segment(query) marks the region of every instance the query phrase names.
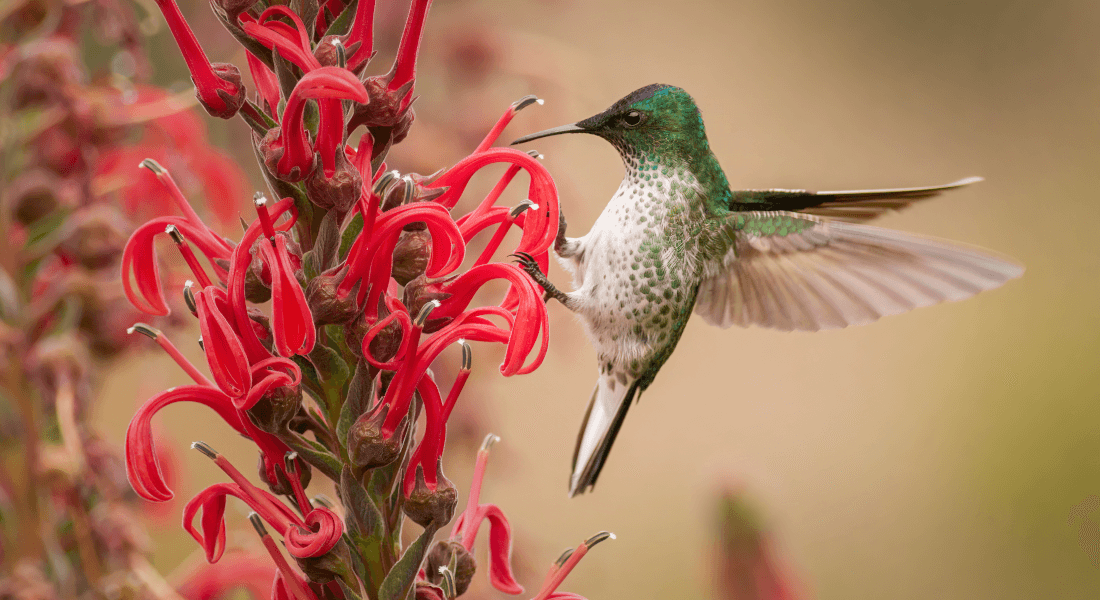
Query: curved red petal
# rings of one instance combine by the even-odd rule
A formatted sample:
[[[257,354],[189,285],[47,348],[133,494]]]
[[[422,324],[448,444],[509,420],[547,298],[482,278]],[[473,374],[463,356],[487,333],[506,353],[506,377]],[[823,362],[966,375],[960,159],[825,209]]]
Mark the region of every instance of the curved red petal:
[[[523,594],[523,587],[516,581],[511,564],[512,542],[512,532],[509,523],[502,510],[495,505],[487,504],[482,507],[484,518],[488,520],[490,524],[489,554],[490,564],[489,575],[492,585],[501,591],[510,594]]]
[[[284,534],[287,549],[290,554],[298,558],[308,558],[322,555],[328,552],[339,542],[344,530],[343,523],[339,516],[324,507],[316,508],[306,515],[305,522],[307,529],[299,529],[292,527]]]
[[[172,403],[183,401],[196,402],[212,408],[228,424],[241,434],[246,430],[230,400],[223,392],[214,388],[202,386],[182,386],[167,390],[151,398],[140,407],[128,426],[125,441],[127,475],[132,487],[143,498],[153,501],[167,501],[173,497],[172,491],[168,488],[157,460],[151,425],[151,419],[159,410]]]
[[[252,377],[244,347],[228,321],[216,305],[213,295],[216,288],[209,287],[199,291],[194,295],[204,350],[215,381],[220,389],[233,398],[239,398],[245,395],[252,386]]]

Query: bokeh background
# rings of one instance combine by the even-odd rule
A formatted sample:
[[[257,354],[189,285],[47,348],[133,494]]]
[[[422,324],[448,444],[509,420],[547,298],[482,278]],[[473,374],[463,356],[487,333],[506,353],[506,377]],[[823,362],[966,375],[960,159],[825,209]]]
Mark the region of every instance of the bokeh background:
[[[814,334],[714,329],[694,318],[677,350],[628,419],[595,493],[569,500],[565,488],[574,438],[596,376],[594,353],[573,316],[551,303],[552,345],[546,364],[532,375],[502,380],[489,351],[475,353],[479,386],[464,393],[470,440],[490,430],[500,435],[482,497],[502,505],[518,532],[516,555],[530,589],[560,550],[603,528],[618,533],[618,541],[599,547],[569,579],[569,589],[592,599],[713,597],[715,496],[732,485],[750,494],[764,517],[778,556],[808,598],[837,598],[1100,598],[1100,569],[1078,539],[1100,516],[1069,524],[1070,509],[1100,491],[1100,204],[1100,6],[1091,1],[815,1],[437,0],[427,24],[417,121],[397,160],[404,169],[428,173],[464,157],[507,103],[530,92],[548,100],[546,106],[525,110],[505,134],[505,139],[590,116],[637,87],[657,81],[679,85],[694,95],[703,112],[712,145],[734,186],[839,189],[937,184],[979,174],[987,181],[884,218],[880,225],[981,245],[1015,257],[1028,267],[1023,279],[965,302],[934,307],[860,328]],[[563,136],[536,143],[558,183],[571,234],[585,233],[617,186],[623,170],[614,150],[595,137]],[[255,454],[202,409],[176,405],[158,420],[166,443],[180,455],[179,499],[220,478],[208,462],[183,447],[202,438],[245,466]],[[136,403],[186,376],[153,352],[135,355],[106,381],[98,423],[119,442]],[[178,526],[181,503],[149,519],[158,543],[157,566],[169,572],[198,549]],[[244,62],[201,2],[192,9],[216,60]],[[153,41],[160,82],[187,85],[181,60],[162,31]],[[212,124],[212,136],[252,168],[243,123]],[[449,451],[448,474],[464,491],[471,465],[461,448]],[[396,36],[407,1],[379,7],[390,14]],[[555,268],[550,278],[566,287],[569,278]]]

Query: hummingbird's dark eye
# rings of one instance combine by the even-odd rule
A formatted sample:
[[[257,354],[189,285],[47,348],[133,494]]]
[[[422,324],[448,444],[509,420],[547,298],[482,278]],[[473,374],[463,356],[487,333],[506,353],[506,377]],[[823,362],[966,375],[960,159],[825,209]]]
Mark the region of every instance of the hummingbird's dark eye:
[[[644,119],[644,114],[640,111],[636,110],[632,110],[623,115],[621,120],[624,125],[628,127],[634,127],[640,124]]]

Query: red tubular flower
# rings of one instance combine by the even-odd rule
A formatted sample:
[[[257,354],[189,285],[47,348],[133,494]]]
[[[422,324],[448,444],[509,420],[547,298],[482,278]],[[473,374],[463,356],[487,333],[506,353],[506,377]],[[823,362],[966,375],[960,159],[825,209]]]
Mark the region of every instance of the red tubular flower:
[[[232,398],[244,397],[252,386],[251,374],[247,357],[242,344],[223,312],[217,306],[216,299],[225,304],[227,300],[223,290],[211,286],[203,289],[194,294],[198,318],[205,351],[210,367],[219,388]]]
[[[461,315],[427,340],[424,344],[417,346],[421,328],[430,310],[429,306],[424,308],[413,323],[409,347],[401,366],[395,374],[380,405],[385,404],[390,408],[381,432],[388,437],[394,435],[409,409],[413,390],[417,389],[429,366],[445,347],[461,339],[465,340],[504,343],[509,339],[509,333],[486,318],[490,314],[504,318],[511,328],[514,318],[510,313],[498,307],[487,307],[469,311]],[[410,486],[411,479],[407,477],[406,487]],[[432,419],[434,415],[428,414],[427,418]]]
[[[156,456],[155,445],[152,434],[151,419],[161,409],[173,403],[183,401],[200,403],[212,409],[238,433],[245,434],[246,430],[239,413],[225,394],[216,388],[196,385],[189,385],[169,389],[151,398],[140,407],[128,426],[125,441],[127,475],[132,487],[142,497],[151,501],[162,502],[174,498],[173,494],[166,484]]]
[[[254,364],[271,356],[260,340],[249,316],[245,295],[245,285],[246,275],[251,263],[252,256],[248,249],[253,247],[262,234],[262,224],[260,218],[249,226],[230,259],[230,267],[227,282],[227,293],[237,332],[249,357],[249,361]],[[275,204],[270,211],[270,219],[275,222],[284,214],[292,210],[293,200],[286,198]],[[276,230],[288,229],[294,224],[294,218],[280,226],[273,227]]]
[[[556,591],[567,576],[591,547],[607,539],[615,539],[614,534],[607,532],[600,532],[585,541],[574,550],[568,551],[559,558],[551,568],[540,591],[532,600],[586,600],[577,594]]]
[[[492,279],[505,279],[511,284],[507,297],[516,299],[508,314],[515,310],[514,324],[508,335],[505,359],[500,368],[502,374],[506,376],[530,373],[540,365],[548,348],[549,332],[548,314],[537,285],[520,269],[512,264],[492,263],[474,267],[453,280],[438,285],[439,292],[450,295],[433,314],[435,318],[446,318],[466,310],[478,290]],[[542,342],[538,353],[532,363],[524,367],[523,363],[533,350],[541,334]]]
[[[235,115],[245,101],[245,92],[239,70],[233,65],[222,63],[211,64],[185,20],[174,0],[155,0],[164,16],[186,62],[196,89],[196,94],[203,107],[213,116],[228,119]]]
[[[314,348],[316,332],[310,310],[303,290],[295,276],[284,236],[275,236],[271,243],[261,243],[259,247],[261,257],[271,274],[273,313],[273,326],[275,345],[281,355],[287,357],[296,354],[306,355]]]
[[[388,85],[389,91],[394,91],[414,82],[417,59],[427,13],[432,0],[413,0],[410,7],[408,16],[392,71],[393,75]],[[409,89],[402,101],[402,108],[406,108],[411,101],[412,87],[410,84]],[[348,67],[354,70],[358,65],[350,63]]]
[[[304,519],[271,494],[254,486],[222,456],[200,442],[192,445],[211,458],[235,482],[215,484],[202,491],[187,504],[184,511],[184,523],[187,530],[206,551],[208,561],[216,562],[224,550],[225,528],[224,520],[225,500],[227,496],[235,496],[243,501],[265,521],[282,534],[288,551],[298,559],[320,556],[327,553],[339,542],[343,532],[343,522],[336,514],[324,507],[307,509]],[[200,509],[203,514],[201,521],[201,531],[195,529],[193,522]]]
[[[304,103],[309,99],[350,99],[362,104],[369,101],[366,90],[361,82],[348,70],[337,67],[319,67],[305,74],[296,85],[285,106],[279,128],[273,128],[263,140],[265,161],[271,173],[286,181],[295,182],[304,179],[312,170],[314,163],[314,151],[303,123]],[[343,138],[343,115],[337,102],[335,112],[322,106],[317,149],[328,168],[334,168],[336,146]],[[339,136],[334,133],[339,128]]]
[[[474,154],[482,152],[490,148],[496,141],[505,128],[519,111],[535,103],[542,104],[545,102],[533,95],[529,95],[513,103],[498,121],[475,150]]]
[[[224,259],[229,257],[233,247],[205,224],[190,205],[167,170],[154,161],[147,159],[140,164],[154,173],[176,202],[184,217],[162,217],[151,220],[134,231],[124,249],[122,260],[122,280],[125,294],[131,303],[140,311],[155,315],[168,315],[170,311],[163,295],[154,244],[156,235],[166,232],[169,226],[173,226],[206,256],[219,277],[224,277],[228,274],[220,267],[216,259]]]
[[[267,48],[278,50],[282,57],[299,67],[304,72],[308,72],[321,66],[312,53],[308,30],[297,14],[285,6],[276,5],[265,10],[257,20],[248,15],[242,15],[243,30]],[[280,17],[290,20],[292,25],[276,20]]]
[[[511,163],[527,171],[531,179],[528,197],[532,203],[539,206],[540,210],[528,211],[523,236],[516,250],[538,257],[546,252],[553,242],[556,235],[559,218],[559,210],[556,188],[549,173],[536,159],[525,153],[509,148],[491,148],[483,152],[472,154],[455,165],[431,184],[430,188],[448,188],[436,201],[451,209],[458,201],[473,175],[487,165],[502,162]],[[478,210],[466,218],[474,218]]]
[[[393,251],[405,226],[411,223],[425,222],[432,238],[432,251],[426,274],[433,278],[447,275],[460,265],[464,257],[465,246],[460,232],[446,209],[433,203],[425,202],[402,206],[389,210],[379,216],[373,231],[364,230],[350,250],[346,263],[350,269],[338,289],[340,297],[346,297],[357,282],[362,281],[359,287],[357,302],[371,315],[376,314],[377,301],[383,290],[388,287],[393,261]]]
[[[343,42],[351,54],[348,58],[348,67],[354,71],[364,64],[373,54],[373,39],[375,0],[360,0],[356,8],[353,24],[348,34],[344,37]]]
[[[281,96],[277,78],[270,68],[250,52],[246,52],[246,58],[250,71],[259,93],[266,105],[266,112],[278,121],[279,117],[277,111]]]
[[[253,365],[246,379],[257,382],[239,398],[232,398],[216,387],[190,364],[160,332],[144,324],[138,324],[130,329],[155,339],[196,381],[198,385],[173,388],[152,397],[141,406],[128,426],[125,443],[127,474],[132,486],[139,495],[151,501],[167,501],[173,497],[159,465],[152,432],[151,419],[161,408],[180,401],[196,402],[212,408],[237,432],[252,439],[263,452],[269,479],[275,480],[275,471],[287,451],[286,446],[275,437],[256,428],[244,411],[253,406],[265,393],[278,386],[297,386],[302,378],[300,368],[289,359],[268,357]],[[219,296],[214,294],[214,302],[204,301],[215,305],[213,312],[225,311],[225,307],[217,306]]]
[[[128,240],[122,256],[122,281],[125,293],[130,302],[140,311],[153,315],[166,316],[170,311],[163,294],[154,243],[157,235],[165,233],[168,226],[173,226],[198,248],[208,258],[221,277],[220,268],[215,260],[228,258],[230,254],[225,248],[224,241],[214,235],[207,229],[199,229],[180,217],[159,217],[137,228]]]
[[[455,522],[451,534],[451,539],[460,541],[467,551],[472,551],[480,524],[487,519],[490,525],[489,553],[490,563],[489,575],[492,585],[502,592],[513,594],[523,594],[523,588],[515,579],[511,566],[512,534],[509,522],[499,507],[491,504],[481,504],[479,498],[490,448],[500,438],[490,433],[485,439],[478,453],[466,509]]]

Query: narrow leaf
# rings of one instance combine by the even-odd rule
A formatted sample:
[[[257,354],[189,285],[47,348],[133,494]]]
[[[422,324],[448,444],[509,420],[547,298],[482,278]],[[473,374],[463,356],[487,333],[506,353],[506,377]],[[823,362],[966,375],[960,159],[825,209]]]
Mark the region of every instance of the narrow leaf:
[[[358,0],[352,0],[344,9],[329,25],[323,36],[338,35],[342,36],[348,33],[354,20],[355,14],[357,8]]]
[[[437,530],[433,525],[424,530],[417,540],[407,547],[405,552],[387,575],[380,588],[379,595],[379,600],[405,600],[411,591],[424,559],[426,552]]]
[[[340,241],[338,216],[335,209],[327,212],[320,222],[313,250],[315,258],[317,271],[322,272],[333,266]]]
[[[370,377],[368,364],[361,360],[357,365],[349,387],[348,394],[344,401],[336,428],[337,438],[346,450],[347,444],[346,438],[349,430],[356,420],[369,409],[374,387],[374,379]]]
[[[352,245],[361,232],[364,224],[362,214],[356,213],[348,223],[341,235],[338,257],[341,261],[345,259]]]
[[[367,493],[363,486],[361,481],[353,476],[350,466],[344,465],[341,473],[339,493],[350,518],[347,522],[348,528],[354,537],[381,540],[383,520],[380,510]]]

